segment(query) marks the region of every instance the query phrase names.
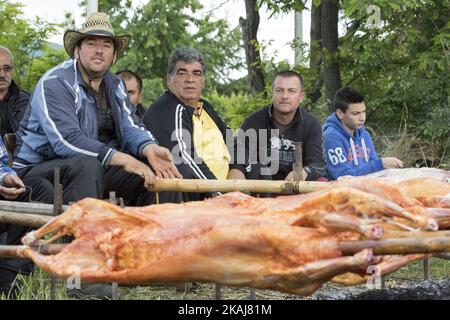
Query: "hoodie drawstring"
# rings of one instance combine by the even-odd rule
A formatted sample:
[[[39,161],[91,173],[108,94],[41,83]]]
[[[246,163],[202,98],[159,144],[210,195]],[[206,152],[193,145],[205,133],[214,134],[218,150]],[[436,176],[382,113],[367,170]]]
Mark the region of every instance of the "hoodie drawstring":
[[[358,162],[356,148],[354,142],[352,138],[350,138],[349,141],[350,141],[351,149],[353,157],[353,161],[356,167],[358,164]],[[369,161],[368,156],[365,140],[362,137],[361,142],[365,160],[367,162]]]
[[[353,161],[356,167],[358,165],[358,161],[357,156],[355,145],[353,140],[350,136],[350,141],[351,149],[353,157]]]
[[[367,150],[366,146],[365,141],[362,137],[361,140],[361,142],[364,154],[365,160],[367,162],[369,161],[368,156]]]
[[[79,87],[77,81],[77,67],[76,69],[77,64],[77,60],[75,57],[73,60],[74,74],[75,74],[74,89],[76,94],[75,95],[75,106],[77,106],[78,99]]]

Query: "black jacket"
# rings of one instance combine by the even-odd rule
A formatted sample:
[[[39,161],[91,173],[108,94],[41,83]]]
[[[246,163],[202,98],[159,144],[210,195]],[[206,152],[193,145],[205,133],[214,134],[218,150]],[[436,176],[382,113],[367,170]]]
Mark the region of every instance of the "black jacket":
[[[18,130],[20,121],[21,121],[25,112],[30,98],[30,94],[26,91],[20,90],[13,80],[9,88],[8,93],[3,101],[0,102],[0,132],[2,139],[6,133],[14,133]]]
[[[140,119],[142,119],[146,111],[146,110],[142,104],[140,103],[135,106],[136,108],[135,112],[136,114],[139,118]]]
[[[217,179],[207,165],[196,153],[193,143],[193,123],[192,119],[194,111],[192,107],[184,105],[174,94],[167,90],[146,112],[143,118],[143,122],[146,128],[153,134],[160,145],[167,148],[171,151],[178,169],[185,179]],[[205,100],[201,99],[203,103],[203,111],[206,111],[215,123],[221,132],[225,142],[226,140],[227,126],[209,103]]]
[[[231,168],[237,169],[244,173],[247,178],[268,178],[259,172],[255,174],[254,170],[259,170],[262,163],[263,167],[274,168],[270,173],[272,180],[283,180],[292,170],[292,166],[295,161],[295,149],[294,142],[302,142],[302,152],[303,164],[305,170],[309,172],[307,180],[315,180],[320,177],[325,175],[326,169],[323,159],[322,146],[322,129],[319,121],[304,109],[298,108],[293,120],[284,135],[280,135],[275,124],[272,112],[272,104],[255,112],[245,119],[236,137],[235,142],[234,159]],[[245,159],[239,159],[241,151],[245,149]],[[251,134],[247,129],[253,129],[255,134]],[[266,131],[259,131],[266,128]],[[259,150],[263,148],[267,150]]]

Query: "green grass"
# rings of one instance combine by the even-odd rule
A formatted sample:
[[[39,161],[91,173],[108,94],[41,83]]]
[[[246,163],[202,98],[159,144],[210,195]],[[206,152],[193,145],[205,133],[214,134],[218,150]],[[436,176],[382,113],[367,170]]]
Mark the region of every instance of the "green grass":
[[[177,292],[174,284],[162,285],[119,287],[119,298],[126,300],[180,300],[215,299],[215,284],[206,283],[204,284],[196,284],[190,293],[181,292]],[[17,299],[22,300],[50,300],[50,275],[40,269],[36,269],[30,277],[19,276],[17,280],[22,283],[20,293]],[[415,261],[387,276],[386,281],[392,283],[408,280],[419,280],[423,279],[423,265],[422,261]],[[446,278],[450,276],[450,261],[434,258],[430,260],[429,269],[429,273],[430,279],[441,278]],[[250,298],[250,288],[222,287],[222,299],[233,299],[244,300]],[[289,299],[291,295],[269,290],[256,290],[256,299]],[[69,299],[66,292],[66,285],[64,281],[57,280],[56,299]],[[0,300],[9,298],[3,295]]]
[[[38,268],[29,276],[18,275],[15,281],[17,281],[20,291],[17,300],[50,300],[50,275]],[[56,295],[57,299],[68,299],[66,292],[66,288],[65,283],[61,281],[57,281],[56,291]],[[0,296],[0,300],[4,299],[8,299],[10,297]]]
[[[402,268],[390,274],[387,278],[394,278],[415,280],[423,279],[424,275],[423,270],[423,261],[421,260],[410,263]],[[436,258],[429,259],[429,275],[430,279],[437,278],[446,278],[450,277],[450,261]]]

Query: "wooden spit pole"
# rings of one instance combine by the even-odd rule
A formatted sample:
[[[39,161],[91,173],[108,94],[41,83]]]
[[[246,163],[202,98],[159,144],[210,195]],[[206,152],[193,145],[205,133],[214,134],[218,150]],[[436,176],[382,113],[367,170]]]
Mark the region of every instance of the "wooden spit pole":
[[[338,243],[338,246],[344,256],[352,255],[365,249],[372,249],[375,255],[407,254],[430,253],[446,253],[450,252],[450,237],[446,236],[441,237],[435,236],[436,237],[420,238],[396,238],[377,240],[347,241],[342,241]],[[10,253],[14,257],[22,257],[21,252],[27,246],[17,245],[13,245],[9,246],[0,246],[0,257],[10,257]],[[50,252],[53,254],[58,252],[64,248],[65,244],[49,244],[47,245],[31,245],[33,249],[43,253]],[[438,233],[439,231],[429,233]]]
[[[445,237],[412,238],[396,238],[377,240],[347,241],[339,242],[339,248],[344,255],[352,255],[364,249],[372,249],[375,255],[406,254],[431,253],[439,253],[450,252],[450,237]]]
[[[37,203],[9,201],[2,200],[0,203],[0,210],[10,212],[25,213],[52,216],[54,215],[54,209],[52,204]],[[63,211],[70,207],[67,205],[63,205],[62,208]]]
[[[0,223],[9,223],[13,224],[24,225],[36,228],[38,228],[42,226],[53,218],[45,215],[22,213],[4,211],[0,211]]]
[[[0,257],[23,257],[22,250],[28,246],[20,245],[0,245]],[[35,245],[31,247],[33,249],[45,255],[51,255],[59,253],[68,244],[44,244],[40,245]]]

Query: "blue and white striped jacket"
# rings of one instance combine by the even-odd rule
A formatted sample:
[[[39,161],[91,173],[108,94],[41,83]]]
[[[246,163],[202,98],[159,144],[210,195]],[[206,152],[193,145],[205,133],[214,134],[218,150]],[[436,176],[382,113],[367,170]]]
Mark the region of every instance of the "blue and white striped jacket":
[[[8,163],[9,159],[9,156],[2,139],[0,137],[0,186],[3,186],[3,181],[5,176],[9,174],[17,175],[15,171],[9,167]]]
[[[110,159],[116,150],[125,151],[141,158],[143,147],[156,142],[152,134],[141,125],[141,121],[135,115],[125,87],[124,82],[110,72],[105,75],[103,79],[107,98],[110,104],[115,123],[116,139],[106,145],[98,141],[98,132],[97,107],[94,97],[90,94],[74,59],[66,61],[45,73],[39,81],[32,95],[23,119],[20,124],[17,134],[17,142],[14,157],[13,169],[17,169],[57,158],[66,158],[81,154],[96,157],[104,166],[108,166]]]

